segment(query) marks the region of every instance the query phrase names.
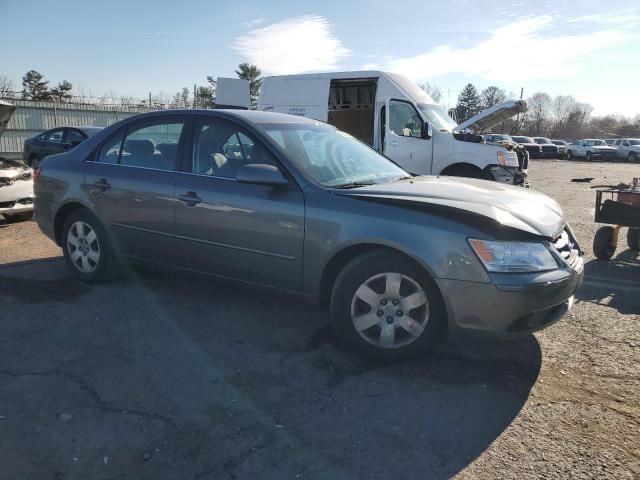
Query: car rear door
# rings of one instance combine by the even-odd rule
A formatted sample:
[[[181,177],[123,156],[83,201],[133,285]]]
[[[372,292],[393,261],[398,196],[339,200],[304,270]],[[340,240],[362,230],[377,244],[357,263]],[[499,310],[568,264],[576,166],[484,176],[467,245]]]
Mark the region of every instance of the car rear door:
[[[174,185],[178,176],[186,131],[186,118],[174,115],[163,117],[154,117],[129,124],[106,140],[97,152],[93,161],[86,162],[85,171],[86,188],[97,212],[104,224],[109,227],[120,251],[126,256],[171,264],[174,260],[175,243],[174,234]]]
[[[193,146],[187,165],[188,172],[176,180],[176,201],[175,215],[177,244],[176,254],[180,256],[180,265],[187,268],[291,290],[301,290],[304,229],[304,196],[296,183],[290,178],[288,185],[278,187],[237,182],[236,173],[243,165],[251,163],[265,163],[278,166],[286,176],[285,171],[268,148],[260,140],[236,123],[228,120],[208,118],[200,121],[194,126]]]

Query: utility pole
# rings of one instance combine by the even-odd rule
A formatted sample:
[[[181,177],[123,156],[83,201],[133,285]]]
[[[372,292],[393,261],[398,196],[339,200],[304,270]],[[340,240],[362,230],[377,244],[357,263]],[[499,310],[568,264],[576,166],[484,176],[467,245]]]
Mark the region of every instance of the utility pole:
[[[151,103],[152,99],[151,101],[151,92],[149,92],[149,97],[148,95],[149,101],[148,105],[149,107],[150,109],[152,105]]]
[[[196,109],[197,107],[197,97],[196,92],[197,92],[196,88],[197,88],[195,83],[194,82],[193,93],[193,108]]]

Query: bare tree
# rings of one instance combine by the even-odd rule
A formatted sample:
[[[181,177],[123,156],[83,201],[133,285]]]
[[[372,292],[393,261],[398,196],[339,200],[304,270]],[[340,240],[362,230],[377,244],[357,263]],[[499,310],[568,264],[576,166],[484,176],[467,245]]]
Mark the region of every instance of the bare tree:
[[[0,76],[0,98],[11,99],[15,96],[14,90],[14,85],[12,81],[6,76]]]
[[[443,94],[442,90],[436,85],[425,81],[418,86],[424,91],[437,103],[441,101]]]
[[[573,96],[567,95],[558,95],[553,100],[551,106],[552,120],[552,124],[550,132],[550,136],[563,136],[564,131],[567,122],[571,114],[576,108],[577,101]]]
[[[550,96],[544,92],[536,92],[527,101],[528,107],[528,111],[526,115],[528,128],[529,132],[536,136],[540,136],[544,134],[549,126],[551,105],[552,101]]]

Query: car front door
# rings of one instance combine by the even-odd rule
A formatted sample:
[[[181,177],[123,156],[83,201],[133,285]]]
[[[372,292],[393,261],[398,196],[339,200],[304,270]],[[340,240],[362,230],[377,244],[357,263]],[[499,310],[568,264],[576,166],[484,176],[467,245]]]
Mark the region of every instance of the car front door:
[[[304,230],[304,199],[303,194],[292,178],[285,187],[238,182],[235,177],[242,165],[258,163],[275,165],[286,173],[270,151],[262,142],[234,122],[221,119],[205,119],[194,126],[193,146],[188,164],[189,173],[181,176],[176,183],[176,233],[181,265],[187,268],[292,290],[301,290]]]
[[[619,148],[618,146],[617,154],[621,157],[626,158],[630,150],[630,142],[627,140],[623,140],[625,141],[621,141]]]
[[[433,148],[433,140],[423,138],[424,122],[415,107],[408,101],[391,99],[387,109],[383,151],[384,155],[391,159],[410,172],[416,174],[431,174],[433,160],[432,156]]]
[[[121,129],[104,142],[93,159],[85,163],[85,176],[86,188],[97,212],[103,223],[108,226],[120,252],[126,256],[172,264],[175,247],[174,228],[174,186],[178,173],[186,129],[184,117],[169,116],[136,122]]]

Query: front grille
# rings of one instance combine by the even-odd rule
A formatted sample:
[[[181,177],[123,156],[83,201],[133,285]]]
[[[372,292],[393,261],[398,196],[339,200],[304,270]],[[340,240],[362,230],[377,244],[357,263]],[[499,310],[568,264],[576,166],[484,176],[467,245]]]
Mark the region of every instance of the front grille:
[[[550,146],[543,145],[542,148],[543,151],[546,152],[557,152],[558,148],[554,146]]]
[[[568,228],[565,228],[559,236],[554,239],[552,245],[561,258],[574,270],[578,272],[582,270],[583,266],[582,253],[577,242]]]

